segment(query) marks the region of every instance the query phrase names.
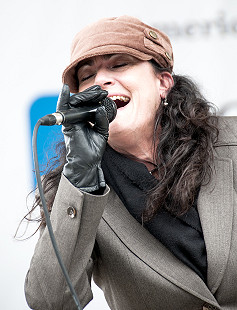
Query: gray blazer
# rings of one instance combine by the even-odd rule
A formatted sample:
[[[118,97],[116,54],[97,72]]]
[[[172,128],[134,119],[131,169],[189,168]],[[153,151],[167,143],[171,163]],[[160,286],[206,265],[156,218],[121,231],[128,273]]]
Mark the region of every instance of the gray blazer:
[[[237,309],[237,155],[237,117],[225,117],[220,119],[220,135],[215,147],[214,172],[210,184],[201,187],[198,202],[198,208],[206,244],[208,265],[207,286],[196,273],[180,261],[131,216],[113,190],[108,188],[103,196],[94,196],[80,191],[72,185],[63,175],[55,199],[51,215],[51,219],[60,252],[82,305],[85,306],[92,298],[90,284],[92,273],[96,283],[104,291],[105,297],[111,309],[118,310],[186,310],[216,309],[229,310]],[[25,290],[27,301],[32,309],[49,310],[71,310],[76,309],[52,248],[47,229],[42,232],[36,247],[25,282]],[[76,212],[76,216],[68,216],[67,211],[69,207]]]

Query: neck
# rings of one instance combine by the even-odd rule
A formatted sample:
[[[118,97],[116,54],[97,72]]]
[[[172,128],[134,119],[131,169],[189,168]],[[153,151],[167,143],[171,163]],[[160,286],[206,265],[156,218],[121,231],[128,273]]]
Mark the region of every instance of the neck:
[[[156,166],[154,158],[154,146],[152,142],[144,141],[142,142],[144,143],[137,143],[134,145],[129,144],[127,145],[123,144],[122,146],[111,142],[112,141],[109,141],[109,145],[115,150],[120,153],[134,160],[142,163],[146,165],[147,169],[150,171],[156,167]]]

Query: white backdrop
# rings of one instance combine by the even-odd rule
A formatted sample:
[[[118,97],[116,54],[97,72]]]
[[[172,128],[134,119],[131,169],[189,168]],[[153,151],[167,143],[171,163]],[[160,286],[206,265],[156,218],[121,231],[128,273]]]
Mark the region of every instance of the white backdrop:
[[[25,277],[38,235],[27,241],[16,241],[13,237],[19,221],[26,212],[26,196],[32,188],[32,177],[29,120],[28,114],[30,106],[35,99],[45,95],[57,95],[61,88],[61,73],[69,62],[70,45],[74,36],[83,26],[100,18],[108,16],[116,16],[124,14],[136,16],[149,24],[165,29],[170,36],[173,44],[175,61],[174,72],[190,75],[198,82],[205,96],[219,107],[221,111],[227,115],[237,115],[237,96],[236,92],[237,82],[236,74],[237,70],[236,56],[237,52],[237,5],[236,0],[200,0],[196,1],[184,0],[172,0],[168,1],[150,0],[143,1],[131,0],[121,0],[116,2],[103,0],[98,1],[56,0],[23,0],[19,1],[9,0],[1,3],[0,20],[1,30],[0,34],[1,46],[0,51],[1,73],[0,77],[1,119],[1,159],[0,163],[1,183],[1,207],[0,240],[1,252],[0,265],[1,271],[0,308],[6,310],[23,310],[28,309],[24,296],[23,286]],[[98,289],[94,288],[95,292],[94,299],[85,309],[107,309],[102,295]]]

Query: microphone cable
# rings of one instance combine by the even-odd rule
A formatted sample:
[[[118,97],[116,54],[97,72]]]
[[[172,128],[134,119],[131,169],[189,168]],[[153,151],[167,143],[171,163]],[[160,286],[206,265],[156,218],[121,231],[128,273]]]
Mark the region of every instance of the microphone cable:
[[[60,255],[56,241],[55,237],[54,236],[52,227],[49,215],[45,198],[40,175],[38,158],[37,149],[37,136],[40,125],[42,125],[42,121],[43,120],[39,119],[36,124],[34,128],[33,135],[32,143],[33,145],[33,156],[35,168],[37,182],[40,196],[45,216],[46,223],[49,233],[49,234],[53,247],[55,253],[60,266],[65,278],[75,303],[78,310],[82,310],[80,303],[74,288],[72,284],[67,271]]]

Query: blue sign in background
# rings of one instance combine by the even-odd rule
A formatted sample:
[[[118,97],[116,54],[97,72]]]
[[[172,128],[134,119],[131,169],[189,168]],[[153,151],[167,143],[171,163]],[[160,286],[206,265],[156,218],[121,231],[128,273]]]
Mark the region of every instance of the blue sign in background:
[[[41,126],[39,127],[37,139],[38,157],[40,168],[43,175],[47,163],[49,159],[56,155],[55,148],[56,143],[63,140],[63,135],[61,131],[61,126],[54,125],[56,126]],[[32,103],[29,114],[31,133],[30,131],[31,139],[31,143],[32,165],[32,172],[34,170],[33,153],[32,142],[33,132],[35,125],[39,119],[45,115],[50,114],[56,111],[56,107],[58,96],[44,96],[37,99]],[[35,173],[33,172],[33,181],[34,187],[36,184]]]

